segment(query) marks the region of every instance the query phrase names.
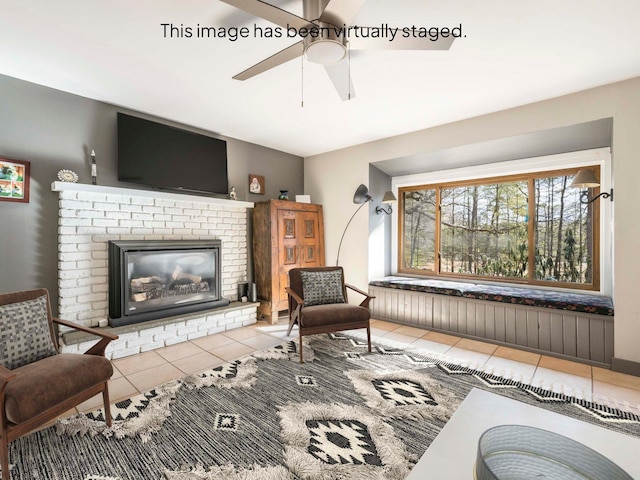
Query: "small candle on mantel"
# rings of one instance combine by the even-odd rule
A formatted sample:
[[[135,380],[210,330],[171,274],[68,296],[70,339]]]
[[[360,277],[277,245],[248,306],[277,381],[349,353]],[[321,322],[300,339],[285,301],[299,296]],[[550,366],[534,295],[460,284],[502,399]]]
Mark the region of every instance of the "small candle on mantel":
[[[91,156],[92,163],[91,168],[92,184],[95,185],[97,184],[97,168],[95,155],[95,151],[92,149],[90,156]]]

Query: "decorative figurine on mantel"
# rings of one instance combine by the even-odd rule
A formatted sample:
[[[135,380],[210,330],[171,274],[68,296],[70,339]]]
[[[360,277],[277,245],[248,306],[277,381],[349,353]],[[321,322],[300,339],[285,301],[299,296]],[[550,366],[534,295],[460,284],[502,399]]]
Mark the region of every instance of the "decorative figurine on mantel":
[[[236,188],[232,186],[230,189],[229,196],[230,199],[233,200],[237,200],[237,194],[235,189]]]
[[[92,148],[91,154],[90,154],[92,162],[91,167],[91,171],[92,183],[93,185],[97,185],[97,168],[95,154],[95,152]]]

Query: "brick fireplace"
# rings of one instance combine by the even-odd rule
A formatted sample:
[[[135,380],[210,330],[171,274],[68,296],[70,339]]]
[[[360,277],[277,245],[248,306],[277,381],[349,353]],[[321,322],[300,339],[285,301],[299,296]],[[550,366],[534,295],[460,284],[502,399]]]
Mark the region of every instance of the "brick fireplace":
[[[143,322],[133,331],[122,334],[117,342],[112,342],[106,354],[112,359],[165,346],[256,322],[256,305],[236,303],[238,283],[247,281],[248,240],[247,235],[247,209],[252,208],[254,203],[171,193],[54,182],[51,189],[59,193],[58,261],[59,317],[92,327],[107,326],[109,316],[108,241],[150,241],[215,240],[220,242],[220,292],[222,297],[234,303],[227,307],[173,316],[159,326],[154,324],[146,328]],[[64,351],[83,350],[85,344],[65,345]]]

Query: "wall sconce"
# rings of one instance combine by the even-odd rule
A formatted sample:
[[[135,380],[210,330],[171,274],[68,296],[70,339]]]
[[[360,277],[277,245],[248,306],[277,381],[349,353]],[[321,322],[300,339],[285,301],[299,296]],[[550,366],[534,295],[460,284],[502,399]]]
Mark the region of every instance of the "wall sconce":
[[[376,205],[376,213],[379,214],[383,212],[389,215],[392,213],[392,203],[397,202],[397,199],[392,191],[387,191],[384,195],[382,202],[388,205],[387,209]]]
[[[584,169],[578,171],[578,172],[571,184],[570,187],[586,189],[581,192],[580,202],[584,204],[588,204],[594,202],[598,197],[609,198],[613,202],[613,189],[608,192],[603,192],[599,194],[591,199],[589,199],[589,193],[587,189],[592,188],[599,187],[600,183],[592,169]]]
[[[354,194],[353,201],[354,204],[360,204],[360,207],[358,207],[348,222],[344,230],[339,244],[336,261],[336,266],[340,265],[339,264],[339,258],[341,246],[345,235],[350,224],[355,216],[362,207],[367,203],[373,199],[369,192],[368,188],[362,183],[357,189]]]

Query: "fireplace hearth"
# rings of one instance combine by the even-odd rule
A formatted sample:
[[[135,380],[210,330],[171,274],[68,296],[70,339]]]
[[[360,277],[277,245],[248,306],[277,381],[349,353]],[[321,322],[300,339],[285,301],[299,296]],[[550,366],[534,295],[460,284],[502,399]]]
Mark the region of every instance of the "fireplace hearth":
[[[172,241],[153,240],[145,241],[110,241],[108,245],[109,261],[109,324],[114,327],[161,318],[217,308],[228,305],[230,300],[222,298],[221,287],[220,240],[194,240]]]

